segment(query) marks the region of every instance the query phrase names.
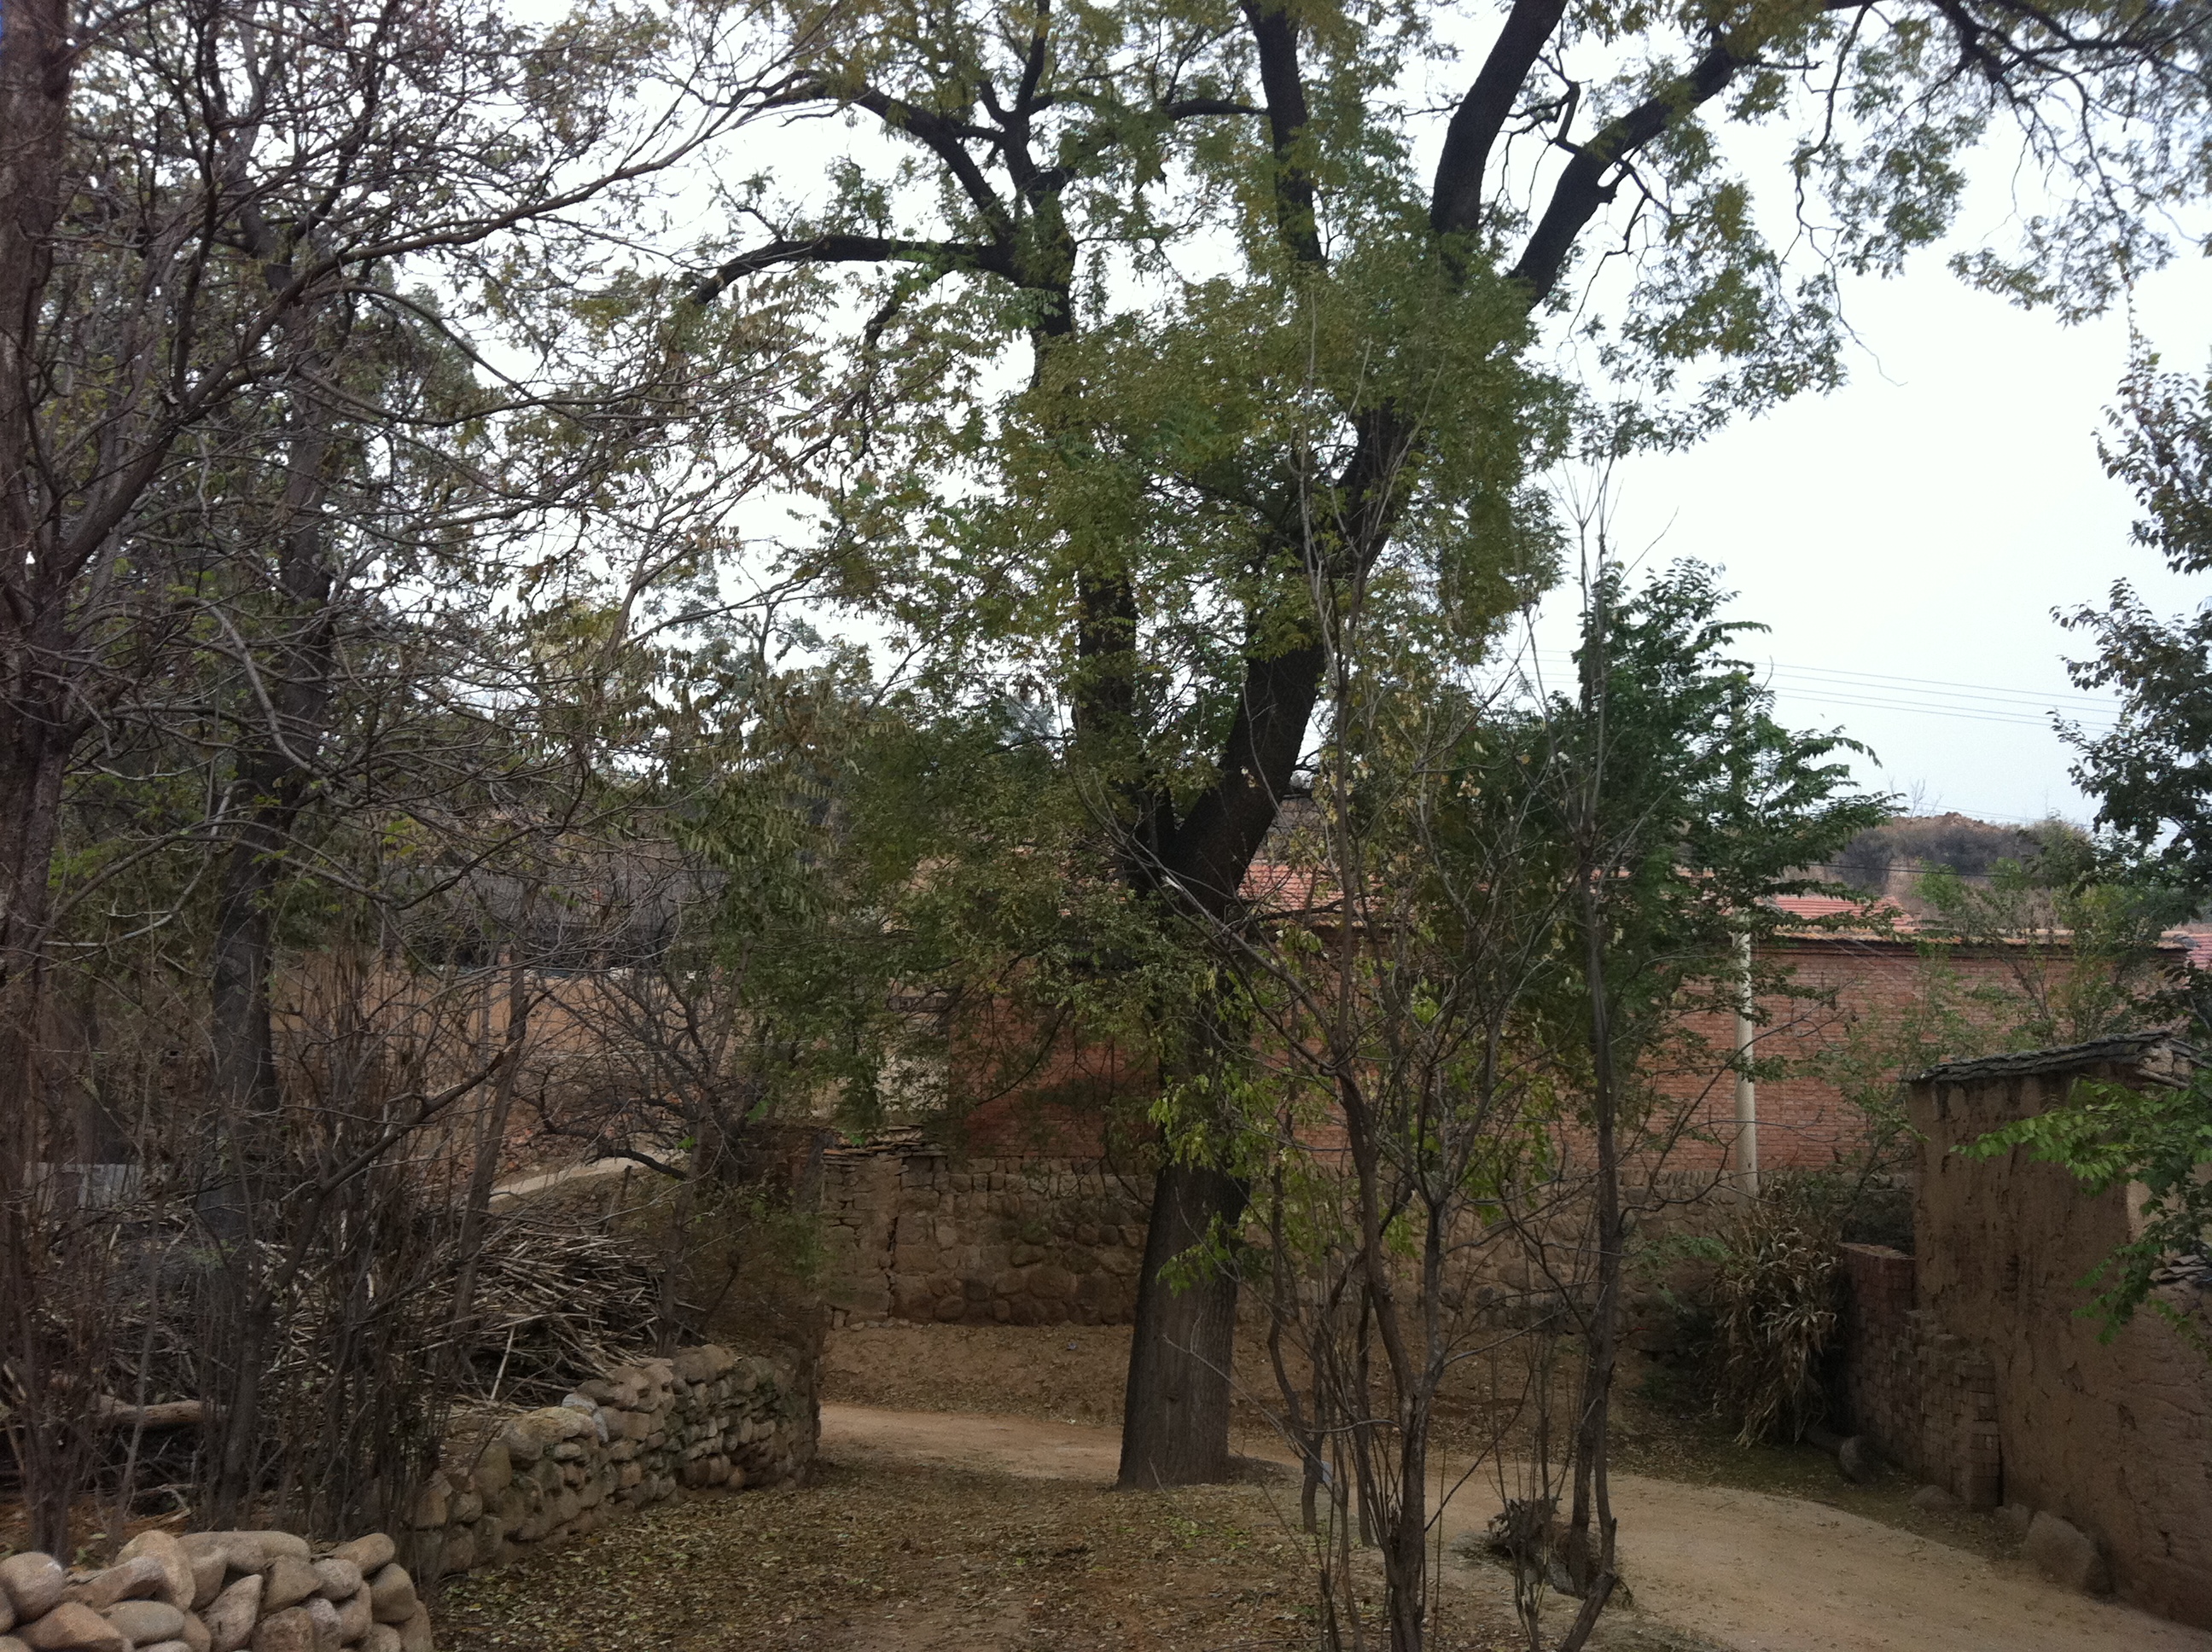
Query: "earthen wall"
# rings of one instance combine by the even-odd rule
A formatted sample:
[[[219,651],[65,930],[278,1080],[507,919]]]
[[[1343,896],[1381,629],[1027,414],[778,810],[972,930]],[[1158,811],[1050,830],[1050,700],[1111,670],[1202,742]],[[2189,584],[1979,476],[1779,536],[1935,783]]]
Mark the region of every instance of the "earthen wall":
[[[2154,1051],[2142,1060],[2083,1058],[2038,1069],[2033,1057],[1957,1066],[1912,1086],[1910,1117],[1923,1139],[1923,1168],[1917,1210],[1918,1304],[1948,1331],[1984,1351],[1993,1364],[2004,1499],[2068,1521],[2102,1546],[2118,1590],[2142,1604],[2191,1622],[2212,1625],[2212,1364],[2158,1314],[2142,1311],[2107,1341],[2088,1315],[2087,1277],[2136,1232],[2136,1198],[2124,1187],[2093,1196],[2064,1169],[2035,1162],[2024,1149],[1986,1159],[1954,1151],[2000,1127],[2060,1104],[2080,1078],[2158,1083]],[[2167,1307],[2192,1316],[2203,1311],[2197,1290],[2185,1285],[2170,1290]]]
[[[1124,1323],[1130,1320],[1151,1194],[1149,1179],[1122,1176],[1097,1159],[951,1158],[939,1151],[848,1150],[826,1155],[822,1187],[831,1323],[869,1323],[891,1319],[977,1323]]]

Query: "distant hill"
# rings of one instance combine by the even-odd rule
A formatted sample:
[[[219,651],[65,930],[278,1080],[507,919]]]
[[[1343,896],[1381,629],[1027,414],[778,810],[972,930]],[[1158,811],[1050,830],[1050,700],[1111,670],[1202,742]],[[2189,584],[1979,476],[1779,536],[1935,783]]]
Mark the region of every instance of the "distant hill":
[[[2069,833],[2075,829],[2056,819],[2031,827],[1996,824],[1955,812],[1897,817],[1858,835],[1827,865],[1816,870],[1816,876],[1913,907],[1919,873],[1940,866],[1969,878],[1985,878],[2001,859],[2028,859],[2042,851],[2054,833]]]

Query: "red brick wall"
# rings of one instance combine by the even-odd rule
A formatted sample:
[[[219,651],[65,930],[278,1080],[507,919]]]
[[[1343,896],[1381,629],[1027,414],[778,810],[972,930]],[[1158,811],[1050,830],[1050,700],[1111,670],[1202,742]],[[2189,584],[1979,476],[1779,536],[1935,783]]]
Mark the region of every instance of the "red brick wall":
[[[1763,998],[1756,1056],[1784,1067],[1784,1075],[1761,1079],[1757,1089],[1760,1165],[1773,1169],[1818,1169],[1855,1154],[1865,1143],[1865,1120],[1834,1085],[1804,1070],[1810,1060],[1866,1016],[1901,1016],[1925,991],[1925,963],[1911,942],[1822,938],[1785,940],[1765,961],[1789,964],[1811,997]],[[1067,1034],[1040,1039],[1034,1028],[988,1018],[962,1026],[954,1049],[959,1099],[967,1108],[962,1139],[967,1151],[1000,1158],[1094,1159],[1115,1156],[1115,1132],[1142,1131],[1143,1106],[1157,1080],[1153,1066],[1105,1043],[1085,1043]],[[1711,1175],[1728,1164],[1735,1133],[1734,1074],[1725,1066],[1735,1041],[1732,1014],[1692,1017],[1689,1026],[1704,1042],[1705,1059],[1661,1082],[1676,1104],[1680,1136],[1666,1157],[1669,1169]],[[1951,958],[1948,966],[1968,985],[2008,982],[2010,968],[2003,958],[1966,957]]]
[[[1867,1016],[1900,1017],[1926,992],[1926,963],[1909,942],[1858,941],[1838,937],[1784,941],[1760,961],[1789,965],[1806,992],[1826,998],[1763,996],[1754,1049],[1756,1060],[1784,1064],[1783,1076],[1762,1078],[1756,1086],[1759,1155],[1762,1169],[1817,1169],[1851,1155],[1864,1144],[1866,1120],[1835,1085],[1805,1069]],[[1688,1025],[1705,1042],[1711,1060],[1663,1080],[1662,1088],[1687,1109],[1689,1129],[1669,1158],[1679,1169],[1717,1169],[1726,1163],[1735,1137],[1734,1074],[1723,1065],[1733,1048],[1735,1029],[1732,1013],[1691,1017]],[[1947,960],[1947,966],[1966,987],[2009,984],[2011,968],[2003,957],[1963,956]]]

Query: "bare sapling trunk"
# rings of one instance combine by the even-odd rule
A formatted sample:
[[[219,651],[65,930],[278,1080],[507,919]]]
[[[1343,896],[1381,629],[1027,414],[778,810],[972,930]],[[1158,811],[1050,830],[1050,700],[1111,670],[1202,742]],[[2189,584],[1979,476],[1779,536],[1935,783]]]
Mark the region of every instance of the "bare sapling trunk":
[[[224,1521],[243,1517],[252,1492],[253,1456],[262,1430],[261,1394],[274,1327],[255,1245],[262,1212],[277,1197],[283,1105],[270,994],[276,967],[275,911],[286,854],[308,796],[333,691],[334,588],[323,518],[331,446],[330,410],[308,401],[295,410],[286,463],[275,585],[276,644],[259,660],[249,641],[241,652],[248,736],[237,756],[232,793],[241,816],[222,868],[210,978],[210,1035],[223,1163],[210,1224],[222,1243],[233,1355],[228,1381],[217,1400],[216,1505]],[[320,352],[308,351],[317,374],[328,367]]]
[[[1383,1170],[1372,1116],[1355,1077],[1340,1072],[1337,1089],[1356,1181],[1359,1281],[1364,1309],[1382,1348],[1390,1403],[1387,1417],[1380,1406],[1366,1405],[1351,1421],[1360,1445],[1363,1533],[1382,1550],[1390,1652],[1420,1652],[1425,1629],[1428,1421],[1433,1398],[1425,1364],[1414,1359],[1382,1213]],[[1425,1307],[1428,1317],[1436,1312],[1436,1295],[1431,1289]],[[1425,1238],[1424,1256],[1437,1242],[1432,1228]]]
[[[1587,878],[1581,896],[1589,1005],[1594,1146],[1596,1165],[1593,1220],[1597,1255],[1596,1279],[1585,1332],[1583,1364],[1573,1435],[1574,1482],[1564,1558],[1570,1579],[1586,1600],[1584,1616],[1592,1625],[1617,1581],[1614,1570],[1616,1522],[1610,1508],[1608,1479],[1609,1406],[1618,1354],[1619,1302],[1623,1254],[1618,1131],[1619,1106],[1598,898]],[[1576,1652],[1587,1629],[1562,1643],[1561,1652]]]
[[[531,1000],[520,936],[510,948],[507,973],[506,1017],[499,1066],[475,1147],[459,1241],[459,1260],[451,1310],[454,1348],[464,1351],[473,1324],[475,1292],[491,1199],[503,1152],[529,1029]],[[533,883],[523,905],[521,936],[526,936],[538,890]]]
[[[1577,796],[1571,826],[1576,838],[1574,901],[1582,943],[1596,1180],[1592,1218],[1597,1265],[1595,1288],[1583,1328],[1583,1359],[1572,1436],[1572,1496],[1562,1557],[1570,1582],[1585,1601],[1559,1652],[1579,1652],[1615,1585],[1616,1523],[1610,1507],[1607,1467],[1611,1391],[1616,1366],[1622,1242],[1619,1133],[1620,1101],[1607,965],[1605,900],[1616,868],[1601,849],[1607,777],[1608,612],[1601,587],[1586,610],[1581,693],[1585,772],[1569,777]]]
[[[1289,1235],[1285,1220],[1285,1181],[1279,1163],[1269,1177],[1266,1210],[1269,1251],[1268,1358],[1285,1407],[1281,1424],[1301,1461],[1300,1529],[1310,1536],[1319,1534],[1318,1495],[1326,1476],[1320,1400],[1316,1392],[1310,1406],[1307,1392],[1293,1376],[1285,1357],[1285,1330],[1301,1318],[1300,1283],[1292,1272]],[[1279,1138],[1285,1143],[1294,1139],[1295,1121],[1285,1113],[1276,1121]],[[1309,1382],[1318,1388],[1319,1364],[1309,1358]]]

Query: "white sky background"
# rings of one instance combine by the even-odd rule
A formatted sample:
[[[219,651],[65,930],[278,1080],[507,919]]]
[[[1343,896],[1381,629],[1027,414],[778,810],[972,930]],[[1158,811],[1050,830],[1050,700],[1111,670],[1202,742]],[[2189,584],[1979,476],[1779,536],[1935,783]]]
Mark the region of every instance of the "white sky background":
[[[2158,611],[2181,611],[2204,596],[2130,538],[2135,504],[2126,486],[2105,477],[2096,444],[2129,356],[2129,319],[2121,314],[2073,329],[1966,288],[1931,250],[1895,280],[1847,285],[1846,308],[1863,341],[1844,389],[1727,429],[1694,450],[1630,460],[1613,475],[1613,544],[1656,566],[1688,556],[1722,566],[1739,597],[1730,616],[1764,622],[1770,634],[1745,638],[1744,654],[1770,666],[1783,720],[1796,726],[1841,729],[1872,746],[1880,763],[1859,765],[1867,784],[1901,793],[1916,813],[1954,809],[1991,820],[2087,819],[2094,809],[2069,780],[2069,753],[2051,729],[2048,710],[2059,708],[2092,727],[2108,720],[2069,682],[2063,657],[2088,652],[2087,639],[2059,629],[2051,610],[2102,602],[2113,580],[2126,577]],[[2150,279],[2137,297],[2136,321],[2172,370],[2202,374],[2212,341],[2212,270],[2193,257]],[[1562,591],[1544,605],[1535,641],[1548,672],[1573,642],[1573,592]]]

